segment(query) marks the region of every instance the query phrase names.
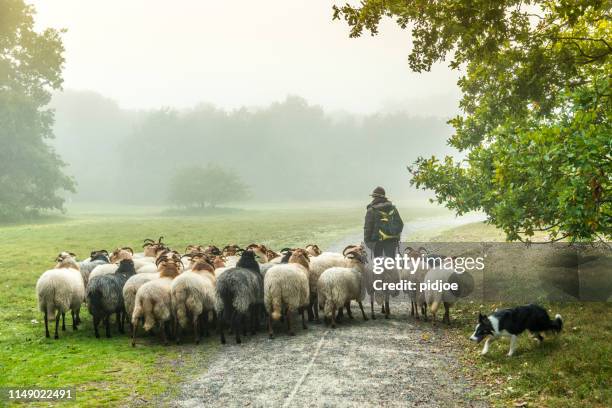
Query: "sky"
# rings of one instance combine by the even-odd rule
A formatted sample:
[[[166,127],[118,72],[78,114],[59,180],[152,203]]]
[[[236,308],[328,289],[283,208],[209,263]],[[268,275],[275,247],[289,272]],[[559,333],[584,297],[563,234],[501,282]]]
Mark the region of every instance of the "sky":
[[[246,106],[264,106],[290,95],[299,95],[327,110],[365,114],[381,111],[407,110],[417,116],[450,116],[455,113],[459,95],[456,83],[459,74],[440,63],[429,73],[412,73],[406,60],[411,46],[409,32],[398,27],[390,20],[384,22],[377,37],[348,38],[348,26],[342,21],[332,21],[332,0],[236,0],[232,1],[182,0],[165,1],[157,0],[37,0],[29,2],[37,8],[37,27],[65,28],[64,40],[66,61],[63,88],[94,91],[116,100],[123,109],[153,109],[161,107],[189,108],[201,103],[211,103],[228,110]]]

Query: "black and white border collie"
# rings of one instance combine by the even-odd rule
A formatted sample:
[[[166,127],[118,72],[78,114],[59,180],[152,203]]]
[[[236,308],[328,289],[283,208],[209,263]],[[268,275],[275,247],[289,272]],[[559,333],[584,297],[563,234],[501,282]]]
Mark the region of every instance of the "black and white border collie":
[[[490,344],[496,339],[503,336],[510,337],[510,349],[507,356],[512,356],[516,348],[516,344],[517,336],[527,329],[539,343],[544,340],[540,333],[547,331],[558,333],[562,330],[563,324],[563,320],[559,314],[556,315],[554,320],[551,320],[546,310],[540,306],[533,304],[525,306],[521,306],[510,309],[497,310],[491,315],[487,317],[479,313],[479,321],[470,339],[479,343],[488,336],[481,354],[483,355],[488,352]]]

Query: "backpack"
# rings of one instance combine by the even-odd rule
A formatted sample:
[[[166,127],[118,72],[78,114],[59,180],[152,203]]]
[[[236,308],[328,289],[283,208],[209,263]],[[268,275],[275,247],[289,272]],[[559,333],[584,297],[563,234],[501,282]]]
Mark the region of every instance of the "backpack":
[[[393,205],[388,211],[383,211],[378,209],[374,209],[377,231],[376,229],[377,240],[382,241],[391,239],[395,239],[399,240],[403,229],[403,222],[397,210]]]

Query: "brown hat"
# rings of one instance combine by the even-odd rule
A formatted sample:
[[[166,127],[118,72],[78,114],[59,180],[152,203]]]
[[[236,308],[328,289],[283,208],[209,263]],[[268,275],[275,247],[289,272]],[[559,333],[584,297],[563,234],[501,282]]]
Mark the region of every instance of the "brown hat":
[[[385,197],[386,195],[385,189],[382,187],[378,186],[373,190],[372,194],[369,195],[372,197]]]

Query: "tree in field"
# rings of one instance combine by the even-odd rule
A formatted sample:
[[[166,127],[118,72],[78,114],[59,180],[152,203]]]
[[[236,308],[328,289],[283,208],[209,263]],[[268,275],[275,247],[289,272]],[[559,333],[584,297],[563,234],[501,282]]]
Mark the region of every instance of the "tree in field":
[[[527,0],[443,0],[439,1],[363,0],[358,8],[348,5],[334,7],[334,19],[345,19],[351,28],[349,36],[358,37],[366,30],[375,35],[382,17],[394,17],[400,26],[411,30],[413,46],[408,59],[411,69],[417,72],[428,71],[434,63],[450,58],[450,68],[465,70],[458,83],[464,95],[460,103],[463,114],[450,120],[456,132],[448,141],[450,145],[465,153],[465,159],[458,161],[448,156],[444,158],[419,158],[411,168],[412,184],[435,192],[437,201],[460,214],[474,210],[483,210],[491,223],[503,229],[509,240],[529,240],[535,231],[548,231],[551,240],[591,240],[612,238],[612,43],[612,3],[608,0]]]
[[[59,31],[47,29],[40,33],[34,32],[33,7],[25,4],[22,0],[0,0],[0,219],[13,219],[41,209],[62,209],[64,200],[58,194],[58,190],[74,191],[73,180],[62,173],[63,161],[45,141],[52,138],[53,112],[45,107],[49,102],[52,90],[60,88],[62,83],[63,47]]]
[[[196,166],[186,167],[178,170],[172,178],[170,186],[170,201],[175,204],[182,207],[192,207],[203,208],[207,206],[213,208],[220,204],[231,202],[240,201],[248,198],[248,188],[240,179],[238,175],[233,172],[218,166],[209,164],[207,167]]]

